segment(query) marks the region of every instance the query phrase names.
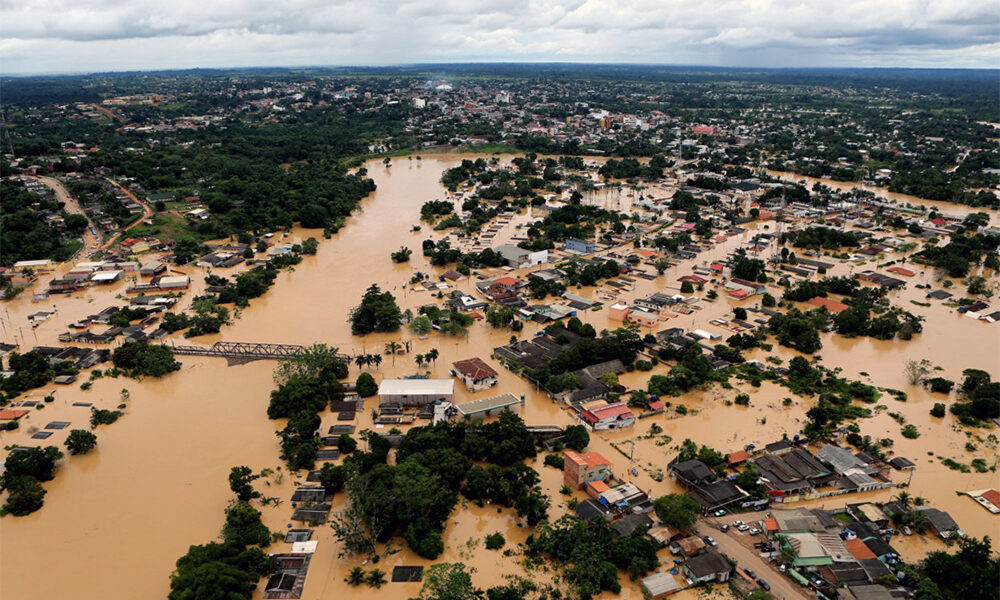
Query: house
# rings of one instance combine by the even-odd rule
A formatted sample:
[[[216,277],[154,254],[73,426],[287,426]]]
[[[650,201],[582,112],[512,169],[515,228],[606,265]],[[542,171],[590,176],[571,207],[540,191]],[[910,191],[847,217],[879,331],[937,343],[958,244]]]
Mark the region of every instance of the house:
[[[682,589],[672,574],[668,572],[658,572],[641,580],[641,585],[644,595],[652,600],[657,600],[668,596],[681,590]]]
[[[807,304],[820,308],[826,308],[831,314],[838,314],[849,308],[847,304],[827,298],[817,296],[807,301]]]
[[[646,535],[656,543],[661,548],[670,545],[671,543],[684,537],[683,533],[669,526],[663,525],[659,525],[651,528]]]
[[[454,290],[446,304],[451,307],[461,311],[472,311],[484,309],[488,306],[488,302],[476,298],[459,290]]]
[[[613,512],[608,507],[596,500],[589,498],[578,503],[573,511],[584,521],[590,522],[598,518],[604,519],[606,521],[610,521],[613,516]]]
[[[672,553],[686,558],[690,558],[699,555],[706,547],[705,541],[697,535],[693,535],[675,541],[670,547]]]
[[[874,474],[875,470],[847,449],[829,444],[826,444],[817,451],[816,456],[822,461],[830,463],[836,473],[843,476],[853,469],[858,469],[862,472],[869,475]]]
[[[612,522],[610,526],[611,530],[619,537],[626,537],[636,533],[640,534],[644,534],[652,527],[653,523],[652,519],[645,514],[629,514],[622,518]]]
[[[717,552],[709,551],[688,559],[683,565],[683,571],[686,577],[694,584],[704,583],[716,581],[721,583],[729,580],[733,568],[727,560]]]
[[[476,392],[490,388],[498,383],[498,372],[481,359],[477,357],[463,360],[453,363],[454,368],[454,372],[465,385],[470,392]]]
[[[746,297],[764,293],[766,290],[766,286],[762,284],[738,278],[732,278],[724,285],[732,296],[734,292],[740,291],[744,293],[738,297]]]
[[[948,539],[954,537],[963,537],[964,535],[957,523],[948,513],[932,507],[920,506],[913,510],[922,512],[927,519],[930,530],[943,539]]]
[[[530,251],[511,244],[504,244],[496,247],[496,251],[512,268],[524,268],[544,263],[548,261],[548,250]]]
[[[467,419],[484,418],[498,414],[505,410],[510,410],[516,406],[524,404],[525,398],[523,394],[519,397],[510,393],[506,393],[495,396],[475,400],[459,404],[455,406],[458,414]]]
[[[692,460],[670,463],[669,468],[679,480],[689,487],[699,486],[714,481],[716,478],[715,474],[701,461],[692,459]]]
[[[595,242],[582,240],[574,238],[567,239],[563,248],[564,251],[577,254],[593,254],[596,250],[596,246]]]
[[[600,454],[596,452],[579,453],[571,451],[564,451],[564,482],[573,489],[582,489],[586,483],[594,481],[604,481],[612,476],[612,464]]]
[[[721,508],[726,508],[737,503],[743,503],[749,499],[749,495],[731,481],[724,479],[719,480],[692,488],[688,493],[701,505],[703,513],[709,514]]]
[[[585,410],[581,414],[584,423],[590,430],[596,430],[618,429],[634,425],[636,420],[635,416],[625,402],[617,402],[596,408]]]
[[[145,277],[153,277],[161,274],[166,270],[166,266],[164,263],[157,261],[152,261],[141,264],[139,271],[140,276]]]
[[[644,327],[655,327],[659,321],[659,315],[639,308],[628,310],[625,319],[627,321],[636,323]]]
[[[385,379],[379,384],[379,404],[397,404],[403,406],[420,406],[440,401],[445,402],[452,402],[454,395],[454,380],[450,379]]]

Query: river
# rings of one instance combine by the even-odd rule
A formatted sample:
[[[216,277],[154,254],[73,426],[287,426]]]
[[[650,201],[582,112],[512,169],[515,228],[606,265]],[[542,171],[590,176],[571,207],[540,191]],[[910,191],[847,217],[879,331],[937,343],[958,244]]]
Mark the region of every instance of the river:
[[[106,600],[165,597],[174,561],[191,545],[217,539],[230,493],[226,479],[230,466],[245,464],[256,470],[281,466],[275,428],[265,415],[274,363],[264,361],[228,368],[223,359],[182,357],[183,369],[160,380],[99,379],[88,392],[76,386],[45,386],[28,395],[37,400],[54,389],[56,401],[23,421],[20,431],[0,433],[1,444],[38,444],[29,434],[51,420],[71,420],[74,427],[85,427],[89,409],[71,405],[84,400],[104,409],[117,406],[122,387],[130,390],[127,414],[113,425],[98,428],[99,449],[89,456],[65,458],[54,481],[46,483],[46,506],[28,517],[0,519],[0,598],[99,598]],[[401,158],[388,167],[375,160],[366,165],[379,187],[339,232],[293,269],[280,274],[273,289],[241,311],[238,319],[220,334],[194,340],[206,346],[217,340],[306,344],[322,342],[353,352],[379,353],[388,341],[411,340],[412,355],[383,358],[376,379],[418,372],[412,356],[437,347],[441,357],[424,371],[446,378],[452,361],[477,356],[488,360],[493,347],[507,343],[511,332],[493,330],[483,323],[473,324],[469,337],[417,339],[408,332],[352,337],[346,316],[372,282],[394,293],[404,309],[434,301],[429,292],[403,287],[414,272],[440,273],[420,255],[421,240],[442,237],[425,224],[421,232],[412,232],[422,203],[447,196],[438,181],[443,170],[457,164],[462,156],[436,155],[421,160]],[[911,492],[950,512],[968,533],[1000,540],[998,519],[954,491],[1000,487],[998,474],[962,474],[940,465],[928,452],[966,462],[976,455],[995,463],[996,450],[981,442],[974,454],[963,450],[969,434],[952,420],[931,418],[927,410],[938,398],[905,382],[902,365],[909,359],[929,358],[943,369],[942,376],[959,381],[963,368],[978,367],[999,376],[1000,341],[993,326],[961,316],[938,303],[926,308],[908,303],[924,296],[911,283],[905,291],[893,293],[894,302],[927,318],[924,332],[908,342],[889,342],[824,335],[823,363],[843,368],[845,374],[909,392],[907,403],[882,398],[889,410],[861,423],[863,433],[896,439],[895,451],[918,462]],[[673,401],[690,408],[686,417],[674,413],[640,421],[634,429],[592,436],[592,447],[613,461],[616,473],[626,477],[630,452],[639,471],[632,480],[655,496],[678,490],[672,479],[656,482],[652,477],[674,453],[673,446],[686,437],[728,452],[749,443],[763,444],[799,430],[811,400],[798,398],[785,407],[786,390],[768,383],[746,390],[753,400],[748,408],[724,403],[743,389],[695,391]],[[525,539],[510,510],[471,507],[455,510],[445,531],[445,561],[461,561],[475,568],[475,584],[484,587],[502,582],[504,574],[521,572],[516,559],[483,549],[482,537],[497,530],[504,533],[510,546]],[[70,322],[114,303],[125,282],[33,305],[26,293],[0,308],[3,339],[17,336],[24,346],[57,345],[56,337]],[[349,588],[342,579],[358,561],[340,558],[329,528],[319,527],[319,547],[313,559],[303,599],[371,597],[370,588]],[[456,402],[508,391],[528,396],[523,415],[530,424],[571,424],[572,417],[511,373],[501,369],[499,387],[472,395],[457,383]],[[632,300],[659,289],[678,289],[677,278],[696,264],[720,258],[750,239],[756,225],[733,237],[652,282],[637,278],[636,289],[620,296]],[[282,505],[262,509],[271,530],[285,530],[292,510],[288,499],[298,478],[286,475],[281,482],[257,483],[265,495],[282,498]],[[677,316],[656,327],[699,327],[729,334],[709,323],[742,304],[722,296],[691,315]],[[552,517],[568,511],[559,472],[541,465],[541,456],[535,466],[553,500]],[[900,412],[924,434],[918,440],[906,440],[885,412]],[[385,598],[408,598],[418,593],[419,584],[389,584],[376,594]],[[431,564],[403,550],[378,565],[389,573],[396,564]],[[59,312],[34,330],[27,326],[26,316],[52,304]],[[599,330],[618,326],[603,310],[580,315]],[[517,226],[531,219],[524,213],[503,227],[494,244],[517,234]],[[415,250],[410,263],[393,264],[388,255],[402,244]],[[183,267],[196,282],[184,303],[204,287],[201,268]],[[629,387],[643,387],[649,374],[636,372],[621,377]],[[623,577],[623,599],[639,599],[638,585]],[[906,545],[911,560],[938,544]],[[357,420],[358,429],[372,428],[369,403]],[[294,229],[287,240],[300,240],[320,232]],[[610,292],[608,287],[573,291],[589,297]],[[67,429],[43,442],[62,446]],[[664,429],[659,436],[646,435],[654,421]],[[323,429],[336,422],[335,415],[323,413]],[[788,359],[795,353],[776,346],[773,353]],[[472,280],[463,280],[456,287],[471,293]],[[521,337],[531,336],[539,327],[528,323]],[[865,495],[868,499],[887,499],[890,491]],[[830,273],[846,273],[851,267],[839,263]],[[857,501],[851,496],[827,504]],[[913,279],[931,280],[929,271]]]

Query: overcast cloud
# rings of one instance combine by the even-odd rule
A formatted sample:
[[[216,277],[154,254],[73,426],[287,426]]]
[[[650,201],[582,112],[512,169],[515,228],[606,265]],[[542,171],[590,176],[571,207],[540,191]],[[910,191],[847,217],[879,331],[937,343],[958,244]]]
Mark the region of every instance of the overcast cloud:
[[[733,66],[861,66],[1000,67],[1000,0],[313,0],[0,0],[0,73],[63,72],[209,67],[333,65],[380,65],[406,63],[478,61],[631,62]]]

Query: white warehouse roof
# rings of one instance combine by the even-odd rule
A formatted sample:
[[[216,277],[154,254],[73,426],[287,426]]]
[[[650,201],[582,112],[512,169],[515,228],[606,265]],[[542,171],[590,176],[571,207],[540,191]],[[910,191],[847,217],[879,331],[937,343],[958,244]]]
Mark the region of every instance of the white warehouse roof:
[[[452,395],[454,391],[454,379],[384,379],[379,386],[379,395]]]

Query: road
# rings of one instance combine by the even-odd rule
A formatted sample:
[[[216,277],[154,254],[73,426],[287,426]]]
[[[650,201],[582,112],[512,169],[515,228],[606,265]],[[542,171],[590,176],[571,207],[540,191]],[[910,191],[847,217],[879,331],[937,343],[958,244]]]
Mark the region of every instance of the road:
[[[771,586],[770,595],[776,600],[809,600],[816,597],[789,579],[775,568],[774,564],[760,557],[757,551],[749,540],[758,541],[762,538],[756,538],[732,529],[727,533],[720,532],[716,526],[725,522],[715,518],[704,518],[699,520],[695,527],[697,534],[701,536],[711,535],[718,543],[717,549],[736,561],[738,571],[743,574],[743,569],[749,568]],[[731,522],[740,516],[727,515]],[[752,517],[743,517],[744,520],[757,520]],[[748,541],[749,547],[743,544],[741,540]]]
[[[113,235],[100,249],[105,250],[113,246],[124,233],[140,224],[144,220],[150,218],[155,212],[148,204],[140,200],[129,190],[117,182],[110,178],[106,178],[107,181],[119,189],[143,208],[143,212],[142,216],[127,227]]]
[[[114,112],[107,108],[93,102],[90,106],[96,110],[104,114],[114,121],[119,121],[123,120],[118,114]]]
[[[91,251],[97,247],[99,240],[96,234],[94,233],[95,229],[90,217],[83,211],[76,198],[69,193],[64,184],[55,178],[47,177],[34,177],[53,191],[58,201],[63,202],[66,212],[83,215],[87,220],[88,225],[82,236],[84,245],[73,258],[75,258],[84,252]]]

